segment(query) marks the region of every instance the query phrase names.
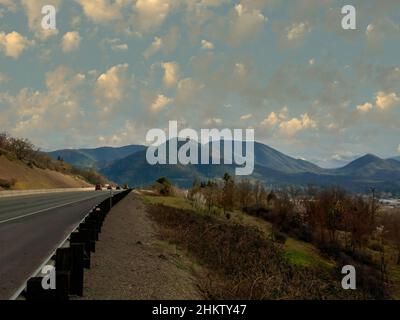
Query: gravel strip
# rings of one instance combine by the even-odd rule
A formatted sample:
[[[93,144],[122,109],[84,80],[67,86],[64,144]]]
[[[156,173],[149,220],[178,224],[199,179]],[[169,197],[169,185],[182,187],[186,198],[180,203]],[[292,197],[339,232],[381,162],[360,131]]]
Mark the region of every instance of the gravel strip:
[[[196,286],[195,281],[189,270],[178,266],[183,265],[169,245],[161,245],[156,233],[156,229],[146,212],[146,208],[139,196],[132,192],[113,208],[107,217],[100,235],[100,240],[96,246],[96,253],[92,255],[91,270],[85,270],[84,295],[83,299],[88,300],[164,300],[169,299],[174,300],[197,299],[202,298]]]

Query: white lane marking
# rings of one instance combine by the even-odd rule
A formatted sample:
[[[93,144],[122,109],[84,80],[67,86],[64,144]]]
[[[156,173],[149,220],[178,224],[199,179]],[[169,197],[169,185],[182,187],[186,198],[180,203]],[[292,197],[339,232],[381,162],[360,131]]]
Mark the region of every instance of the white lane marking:
[[[76,203],[94,198],[101,196],[97,194],[96,196],[86,198],[76,201],[74,201],[59,205],[53,207],[47,208],[31,213],[16,217],[0,221],[0,224],[20,219],[37,214],[47,211],[70,205]]]

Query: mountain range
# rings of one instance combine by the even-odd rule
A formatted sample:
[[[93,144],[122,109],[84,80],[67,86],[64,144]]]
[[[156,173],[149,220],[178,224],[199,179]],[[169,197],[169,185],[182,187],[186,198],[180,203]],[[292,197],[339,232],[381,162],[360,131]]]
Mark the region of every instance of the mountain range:
[[[130,145],[116,148],[110,147],[105,147],[90,149],[67,149],[52,151],[47,154],[54,159],[62,158],[66,162],[78,167],[83,168],[89,168],[100,169],[116,160],[122,159],[138,151],[145,150],[145,146],[139,145]]]
[[[264,144],[256,142],[254,147],[255,155],[255,161],[254,172],[250,178],[259,180],[270,187],[282,187],[290,185],[304,186],[311,185],[323,186],[330,185],[340,186],[352,192],[366,193],[373,187],[382,192],[388,192],[400,194],[400,158],[383,159],[371,154],[363,156],[340,168],[334,169],[328,169],[322,168],[310,162],[288,156]],[[181,187],[190,187],[195,179],[204,180],[221,178],[226,171],[234,175],[235,165],[228,165],[224,164],[218,165],[151,165],[146,162],[146,146],[132,145],[119,148],[106,147],[94,149],[62,150],[50,152],[49,155],[54,158],[61,157],[66,161],[74,165],[82,167],[92,167],[97,169],[111,180],[121,184],[127,183],[131,186],[143,186],[153,183],[158,177],[165,176]]]

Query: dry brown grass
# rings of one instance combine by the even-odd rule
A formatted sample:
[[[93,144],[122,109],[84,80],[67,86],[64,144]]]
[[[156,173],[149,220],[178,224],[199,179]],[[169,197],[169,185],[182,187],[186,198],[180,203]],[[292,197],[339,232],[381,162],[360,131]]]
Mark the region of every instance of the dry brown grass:
[[[0,179],[8,181],[13,181],[12,189],[31,189],[64,188],[70,188],[89,187],[91,185],[83,180],[76,177],[47,169],[42,169],[34,167],[30,167],[24,163],[18,160],[11,161],[4,156],[0,156]]]
[[[163,238],[183,248],[191,257],[209,271],[200,280],[200,286],[205,296],[210,299],[349,299],[360,298],[357,292],[348,292],[341,289],[340,284],[341,278],[339,274],[336,278],[325,270],[298,267],[290,264],[284,258],[280,247],[265,237],[263,233],[256,229],[243,225],[225,222],[212,216],[202,215],[190,210],[185,210],[158,205],[149,205],[150,216],[158,223]]]

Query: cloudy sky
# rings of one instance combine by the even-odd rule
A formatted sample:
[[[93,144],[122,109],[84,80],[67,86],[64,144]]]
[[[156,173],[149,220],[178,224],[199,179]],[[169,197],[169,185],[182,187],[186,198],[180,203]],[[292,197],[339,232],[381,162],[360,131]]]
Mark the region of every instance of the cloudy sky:
[[[396,0],[235,0],[0,0],[0,128],[16,136],[26,137],[46,150],[71,147],[119,146],[134,143],[144,143],[147,129],[167,127],[169,120],[178,120],[181,128],[255,128],[256,139],[292,156],[306,159],[327,167],[337,166],[365,153],[373,153],[385,158],[400,154],[400,2]],[[350,3],[357,8],[357,30],[342,30],[341,25],[341,7]],[[48,31],[41,29],[42,5],[54,5],[57,9],[57,30]]]

